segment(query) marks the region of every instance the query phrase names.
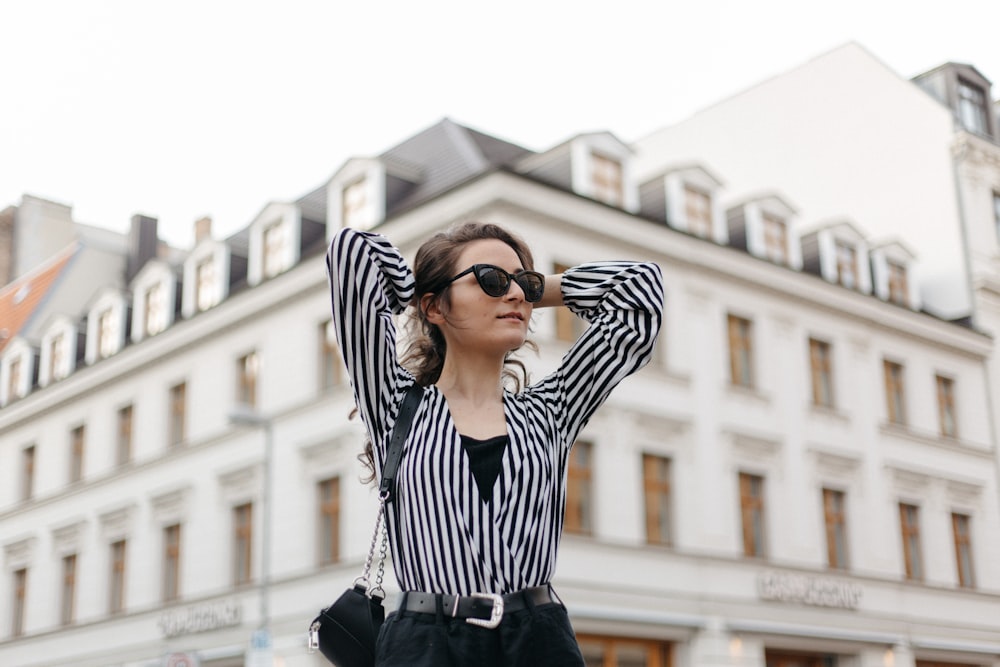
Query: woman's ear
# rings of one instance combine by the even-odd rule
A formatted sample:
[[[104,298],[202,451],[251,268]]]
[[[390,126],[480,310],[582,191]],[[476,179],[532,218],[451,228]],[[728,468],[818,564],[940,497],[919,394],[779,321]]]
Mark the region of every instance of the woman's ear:
[[[440,295],[437,295],[428,293],[423,295],[420,300],[420,308],[428,322],[437,325],[441,325],[444,321],[444,315],[440,307]]]

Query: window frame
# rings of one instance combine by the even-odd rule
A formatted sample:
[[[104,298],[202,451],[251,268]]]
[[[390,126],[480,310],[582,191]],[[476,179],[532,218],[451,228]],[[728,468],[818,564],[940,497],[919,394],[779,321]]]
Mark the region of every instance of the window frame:
[[[767,558],[767,553],[766,543],[767,539],[765,509],[766,498],[765,493],[765,476],[740,470],[738,478],[741,522],[741,530],[743,546],[743,555],[748,558]]]
[[[110,558],[108,598],[109,602],[108,609],[111,615],[124,613],[126,604],[126,595],[125,591],[126,583],[127,555],[127,540],[123,538],[111,542],[109,546]]]
[[[564,532],[576,535],[589,536],[594,535],[593,514],[593,444],[587,440],[577,440],[570,451],[566,475],[566,505],[564,515]]]
[[[86,427],[83,423],[71,429],[70,434],[69,482],[71,484],[82,482],[84,475],[84,464],[86,448]]]
[[[813,337],[808,339],[812,395],[812,402],[814,406],[830,409],[835,409],[834,390],[832,372],[832,346],[829,342]]]
[[[646,662],[644,667],[674,667],[674,643],[669,641],[634,637],[626,637],[586,633],[579,633],[577,639],[582,653],[589,655],[591,648],[599,647],[602,659],[599,667],[617,667],[619,663],[619,649],[644,649]]]
[[[318,551],[317,556],[319,565],[329,565],[340,561],[341,499],[341,488],[339,475],[317,481],[317,501],[318,509],[317,518],[318,522],[317,541]]]
[[[970,514],[952,511],[951,516],[952,531],[955,550],[958,585],[962,588],[976,588],[976,583],[972,544],[971,528],[972,518]]]
[[[235,587],[247,585],[253,582],[252,560],[253,554],[253,503],[249,501],[232,507],[232,547],[233,551],[232,566],[232,580]]]
[[[260,363],[259,356],[256,350],[251,350],[239,358],[236,363],[237,367],[237,403],[252,408],[256,408],[258,400],[258,385],[260,370]]]
[[[899,502],[900,524],[904,562],[904,578],[910,581],[923,581],[924,575],[920,529],[920,509],[918,505],[906,502]]]
[[[823,509],[827,551],[827,565],[830,569],[845,570],[849,569],[849,556],[846,523],[846,493],[841,490],[828,487],[823,487],[822,492]]]
[[[670,457],[644,452],[642,456],[643,478],[643,493],[645,509],[646,543],[671,547],[673,541],[672,500],[672,481],[673,462]]]
[[[788,266],[790,262],[788,221],[782,217],[766,211],[761,211],[761,232],[764,256],[770,262],[784,266]]]
[[[712,238],[714,229],[713,197],[710,191],[684,181],[682,188],[684,199],[684,209],[688,233],[701,238]]]
[[[622,160],[599,150],[590,150],[590,171],[591,195],[593,199],[615,207],[621,207],[624,202],[624,165]]]
[[[990,109],[986,90],[981,86],[962,76],[957,76],[957,85],[958,114],[963,128],[976,134],[988,136],[990,131],[989,118]]]
[[[955,382],[954,378],[941,374],[936,374],[935,379],[939,426],[939,433],[942,437],[954,439],[959,437],[955,399]]]
[[[12,584],[11,588],[12,596],[11,621],[11,633],[12,637],[20,637],[24,635],[27,612],[28,588],[28,567],[19,567],[11,572]]]
[[[61,560],[62,567],[60,613],[60,623],[65,626],[75,623],[76,590],[78,557],[76,553],[64,555]]]
[[[21,453],[21,481],[20,498],[22,502],[31,500],[34,496],[35,475],[37,464],[37,445],[33,443],[22,448]]]
[[[168,602],[179,599],[181,590],[181,567],[182,529],[180,523],[174,523],[163,527],[162,531],[163,547],[163,562],[161,586],[161,601]]]
[[[116,414],[116,461],[118,466],[126,465],[132,461],[134,441],[134,404],[130,403],[119,408]]]
[[[179,447],[183,445],[187,438],[188,419],[187,410],[187,381],[181,381],[169,387],[168,396],[169,406],[168,447]]]
[[[883,358],[884,388],[885,392],[887,415],[887,421],[892,424],[900,426],[907,425],[905,382],[905,367],[902,363]]]
[[[730,381],[733,386],[754,390],[755,382],[753,363],[753,322],[749,319],[730,313],[727,316],[727,324],[729,351]]]

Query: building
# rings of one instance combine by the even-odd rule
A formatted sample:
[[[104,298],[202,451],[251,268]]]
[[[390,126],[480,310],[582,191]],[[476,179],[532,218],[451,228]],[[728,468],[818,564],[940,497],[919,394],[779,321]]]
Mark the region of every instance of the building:
[[[325,664],[305,649],[308,621],[359,575],[370,541],[376,503],[372,489],[358,484],[360,426],[348,418],[353,402],[331,340],[323,252],[332,232],[344,224],[383,231],[410,258],[427,233],[462,219],[487,219],[510,227],[530,241],[539,267],[547,271],[605,257],[656,260],[666,276],[666,319],[654,362],[621,385],[580,436],[571,463],[566,528],[555,586],[567,605],[589,664],[653,666],[996,667],[1000,664],[1000,476],[990,392],[994,341],[972,319],[990,321],[966,280],[954,173],[937,165],[937,148],[913,147],[907,159],[933,162],[901,207],[951,211],[936,233],[945,259],[933,255],[933,241],[869,215],[889,193],[815,203],[823,185],[778,173],[758,184],[714,148],[716,129],[703,122],[704,151],[675,149],[655,136],[631,147],[606,131],[580,135],[537,153],[445,119],[375,157],[350,159],[323,186],[295,201],[270,203],[240,234],[217,240],[200,220],[194,248],[167,251],[156,242],[156,221],[139,216],[122,248],[116,277],[90,286],[93,295],[75,310],[66,305],[37,330],[19,327],[18,342],[0,351],[3,369],[28,356],[43,361],[45,342],[72,323],[80,341],[76,365],[0,399],[0,664],[22,667],[93,666],[152,667],[191,658],[204,667],[275,663],[293,667]],[[947,109],[855,47],[809,62],[863,83],[893,81],[892,103],[924,120],[930,143],[949,152],[956,135]],[[565,312],[536,313],[533,334],[544,352],[524,357],[536,377],[552,367],[580,330]],[[844,170],[842,192],[884,188],[885,182]],[[960,309],[942,295],[970,296]]]

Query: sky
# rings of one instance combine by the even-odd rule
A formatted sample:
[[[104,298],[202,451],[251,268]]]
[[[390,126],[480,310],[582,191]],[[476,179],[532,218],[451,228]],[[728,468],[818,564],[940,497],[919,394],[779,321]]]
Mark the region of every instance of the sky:
[[[857,42],[905,79],[949,61],[970,63],[1000,88],[1000,3],[996,0],[606,0],[507,0],[501,3],[449,0],[396,1],[380,0],[0,0],[0,209],[19,204],[24,193],[72,205],[74,220],[123,232],[136,212],[158,218],[161,238],[184,249],[193,246],[195,219],[212,216],[214,236],[223,237],[247,226],[268,202],[293,200],[323,184],[351,157],[376,155],[445,117],[534,150],[544,150],[582,132],[608,130],[629,143],[850,41]]]

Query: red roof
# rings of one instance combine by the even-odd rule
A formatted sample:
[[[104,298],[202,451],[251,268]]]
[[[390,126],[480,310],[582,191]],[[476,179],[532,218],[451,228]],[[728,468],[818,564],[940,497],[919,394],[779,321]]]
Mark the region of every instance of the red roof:
[[[17,279],[0,290],[0,352],[20,332],[54,284],[72,257],[76,249],[74,245],[27,274]]]

